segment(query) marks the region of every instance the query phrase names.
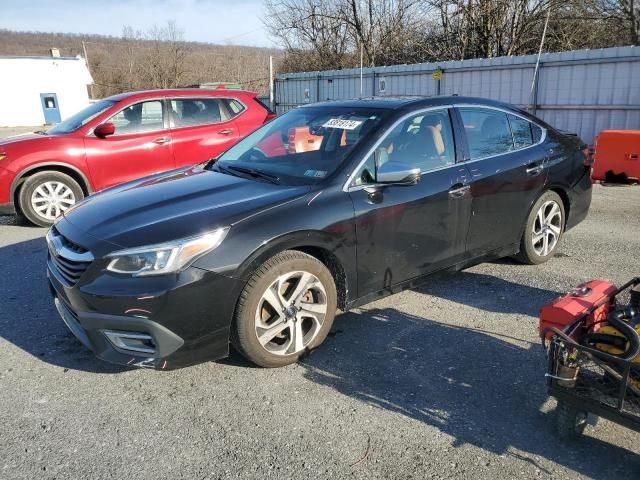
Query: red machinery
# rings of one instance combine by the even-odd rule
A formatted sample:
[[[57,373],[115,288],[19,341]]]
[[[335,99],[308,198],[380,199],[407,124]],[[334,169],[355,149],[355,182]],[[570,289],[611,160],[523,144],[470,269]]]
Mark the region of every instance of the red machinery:
[[[549,394],[557,399],[556,424],[559,435],[564,438],[572,438],[581,434],[590,418],[599,416],[640,432],[640,276],[617,288],[609,282],[597,280],[586,282],[567,294],[544,306],[540,312],[539,332],[546,348],[548,362],[546,375]]]
[[[594,180],[626,183],[630,181],[639,181],[640,177],[640,130],[604,130],[597,136],[593,155],[594,161],[592,176]]]
[[[593,280],[582,284],[564,296],[560,297],[546,305],[540,311],[539,332],[541,337],[548,339],[553,336],[552,327],[563,330],[582,316],[587,315],[586,325],[596,325],[605,319],[609,310],[610,300],[616,290],[616,286],[608,282],[600,280]]]

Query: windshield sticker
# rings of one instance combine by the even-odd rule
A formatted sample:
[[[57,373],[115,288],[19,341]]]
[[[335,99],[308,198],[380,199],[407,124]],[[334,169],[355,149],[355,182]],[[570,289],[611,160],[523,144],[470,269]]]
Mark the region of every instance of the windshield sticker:
[[[305,171],[304,176],[310,177],[321,178],[325,177],[327,173],[327,171],[314,170],[310,169]]]
[[[364,122],[357,120],[349,120],[336,118],[332,118],[325,123],[322,127],[350,130],[354,130]]]

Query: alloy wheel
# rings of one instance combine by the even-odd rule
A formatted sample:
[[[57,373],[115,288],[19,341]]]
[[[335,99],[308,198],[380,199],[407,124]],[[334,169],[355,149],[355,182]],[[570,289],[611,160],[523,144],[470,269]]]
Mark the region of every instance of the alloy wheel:
[[[264,349],[273,354],[280,355],[289,355],[299,353],[305,349],[318,335],[327,314],[327,296],[325,288],[317,277],[309,272],[301,271],[295,271],[280,275],[266,290],[258,303],[255,315],[255,332],[258,340]]]
[[[43,218],[49,221],[55,220],[60,214],[69,209],[72,205],[76,203],[76,198],[71,188],[67,185],[59,181],[47,181],[38,186],[33,192],[31,196],[31,206],[36,213]]]
[[[562,210],[556,201],[551,200],[544,202],[538,211],[534,221],[532,232],[532,245],[534,250],[537,255],[545,257],[549,255],[555,248],[559,240],[562,230]]]

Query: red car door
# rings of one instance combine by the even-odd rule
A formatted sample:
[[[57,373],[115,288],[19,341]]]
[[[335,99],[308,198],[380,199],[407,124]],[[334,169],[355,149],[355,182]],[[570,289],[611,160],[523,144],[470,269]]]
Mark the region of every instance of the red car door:
[[[173,152],[175,160],[177,166],[185,166],[203,162],[219,154],[231,146],[241,137],[233,117],[235,113],[229,109],[224,99],[213,97],[205,97],[201,98],[174,98],[169,103],[169,122],[173,144]]]
[[[115,127],[114,134],[101,138],[92,134],[84,138],[87,162],[93,181],[95,190],[100,190],[141,177],[175,168],[175,163],[173,155],[171,133],[166,127],[165,114],[162,99],[146,100],[128,106],[102,123],[112,123]]]

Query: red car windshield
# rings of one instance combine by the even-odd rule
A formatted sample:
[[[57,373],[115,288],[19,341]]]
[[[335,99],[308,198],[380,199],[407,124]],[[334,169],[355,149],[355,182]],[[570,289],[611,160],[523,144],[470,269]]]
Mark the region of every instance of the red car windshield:
[[[50,135],[72,133],[114,105],[117,102],[109,100],[101,100],[95,103],[94,103],[61,122],[54,127],[45,132]]]
[[[311,106],[292,110],[257,130],[221,155],[210,168],[220,171],[249,170],[265,173],[282,183],[291,184],[310,184],[321,180],[334,172],[358,143],[381,124],[388,114],[387,110],[381,109],[323,106]]]

